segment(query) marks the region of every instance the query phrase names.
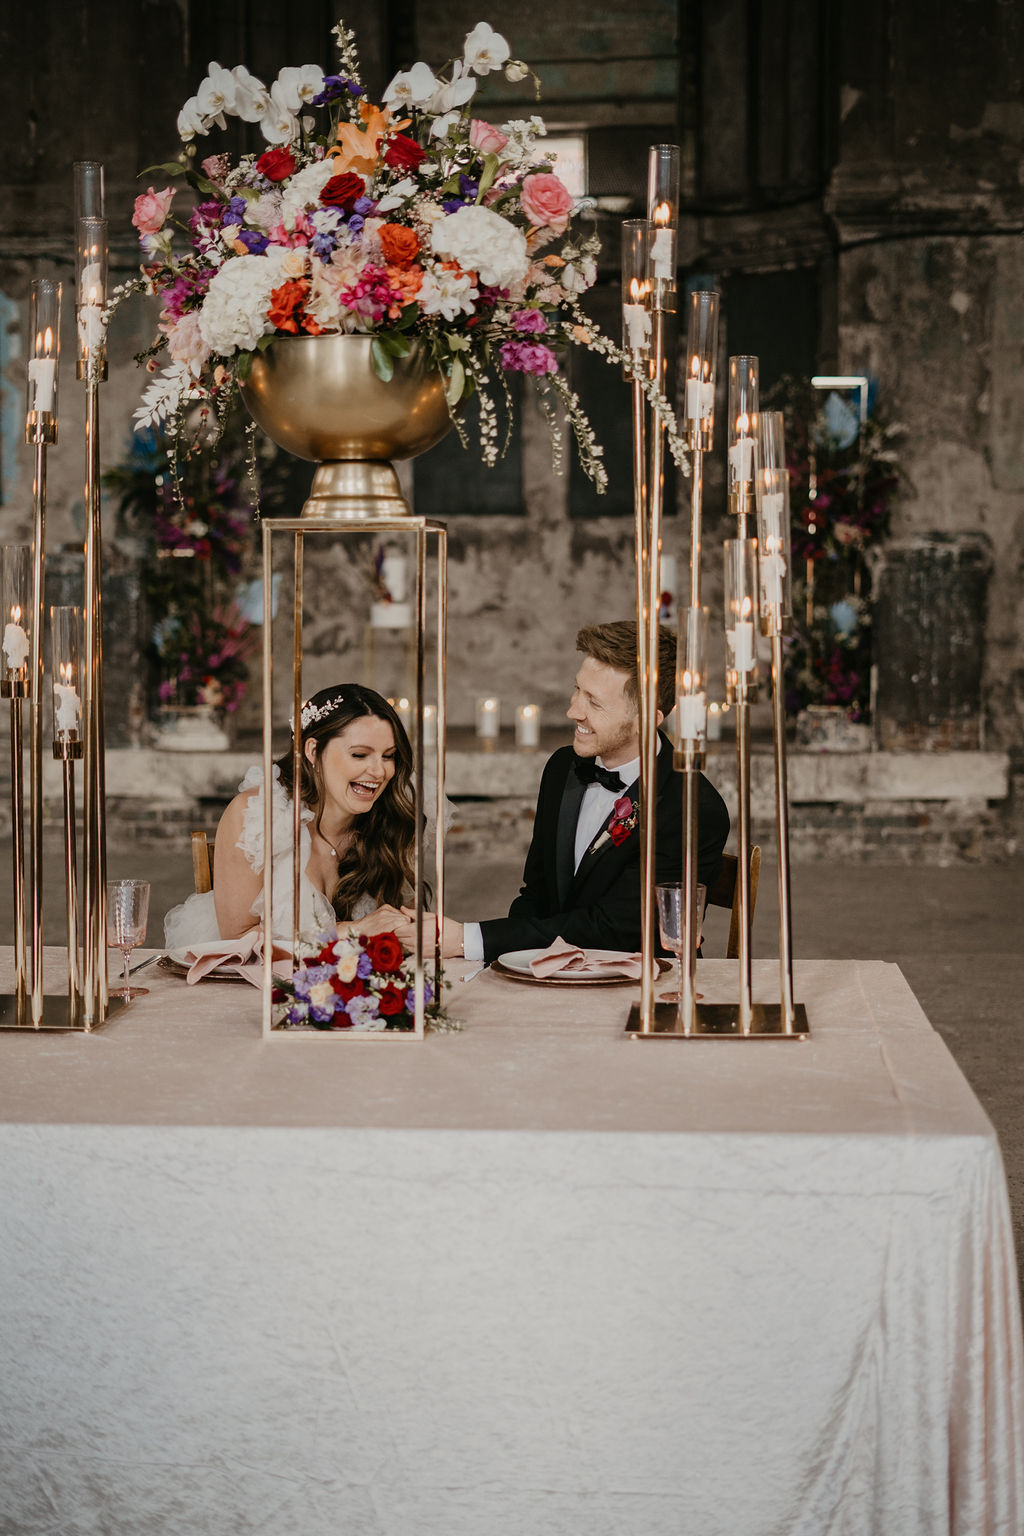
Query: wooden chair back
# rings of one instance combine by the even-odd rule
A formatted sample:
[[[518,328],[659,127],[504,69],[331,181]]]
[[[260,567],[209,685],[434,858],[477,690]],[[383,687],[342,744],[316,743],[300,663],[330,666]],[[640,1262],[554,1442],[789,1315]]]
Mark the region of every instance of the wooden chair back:
[[[739,861],[735,855],[724,854],[722,860],[722,866],[719,874],[707,897],[707,904],[723,907],[731,911],[731,917],[726,958],[737,958],[739,953],[740,911],[740,894],[738,878]],[[761,847],[755,844],[750,851],[751,921],[755,910],[761,862]]]
[[[191,846],[195,892],[201,894],[211,891],[213,887],[213,868],[214,844],[205,831],[193,830],[191,834]]]

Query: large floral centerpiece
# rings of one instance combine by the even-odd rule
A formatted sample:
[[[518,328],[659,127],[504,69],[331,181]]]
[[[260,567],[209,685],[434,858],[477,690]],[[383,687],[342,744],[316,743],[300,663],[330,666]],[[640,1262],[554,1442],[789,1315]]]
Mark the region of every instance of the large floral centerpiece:
[[[337,73],[326,76],[318,66],[285,67],[269,88],[241,65],[229,70],[215,63],[177,119],[183,147],[178,161],[151,170],[183,176],[199,198],[188,212],[180,207],[176,187],[151,188],[136,200],[134,219],[142,243],[144,283],[163,300],[159,336],[147,359],[155,376],[135,417],[142,427],[166,420],[173,433],[194,401],[219,414],[252,365],[253,355],[284,335],[371,335],[373,367],[384,381],[418,338],[445,379],[448,405],[465,445],[465,399],[477,396],[482,457],[492,465],[500,454],[497,397],[510,409],[507,374],[528,374],[538,386],[559,452],[561,406],[572,424],[583,467],[601,491],[608,480],[591,428],[562,370],[561,351],[575,341],[624,364],[623,353],[582,314],[577,297],[595,282],[598,240],[583,229],[574,199],[543,152],[544,124],[538,115],[496,126],[472,115],[478,84],[494,71],[519,81],[531,73],[490,26],[482,22],[467,35],[462,56],[436,72],[422,61],[393,77],[379,104],[366,99],[352,33],[340,22],[335,30],[340,56]],[[221,152],[200,159],[195,142],[232,116],[257,125],[268,147],[233,160]],[[680,451],[670,411],[649,380],[643,385],[664,417],[671,445]]]

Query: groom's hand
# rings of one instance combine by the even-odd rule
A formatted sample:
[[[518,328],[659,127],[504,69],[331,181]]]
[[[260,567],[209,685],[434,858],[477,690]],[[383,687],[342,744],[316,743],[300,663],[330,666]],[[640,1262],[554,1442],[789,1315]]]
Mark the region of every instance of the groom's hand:
[[[442,924],[441,947],[441,958],[461,957],[463,953],[463,925],[445,917]],[[403,920],[395,924],[396,935],[409,950],[415,947],[415,909],[402,907]],[[425,951],[431,949],[436,942],[437,924],[435,915],[426,913],[423,917],[423,943]]]

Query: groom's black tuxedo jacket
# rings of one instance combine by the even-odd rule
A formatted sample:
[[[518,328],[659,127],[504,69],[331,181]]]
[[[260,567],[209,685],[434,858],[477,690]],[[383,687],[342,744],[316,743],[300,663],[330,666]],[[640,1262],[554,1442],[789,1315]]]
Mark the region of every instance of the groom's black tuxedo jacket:
[[[525,863],[523,886],[506,917],[481,922],[485,959],[489,962],[506,951],[547,946],[558,936],[578,946],[636,951],[641,947],[640,916],[640,842],[638,826],[619,847],[607,839],[598,850],[591,844],[574,873],[576,827],[585,787],[574,771],[575,751],[569,745],[556,751],[545,766],[539,791],[532,842]],[[663,735],[658,760],[656,816],[656,882],[680,880],[682,858],[682,775],[673,771],[671,743]],[[727,808],[716,788],[701,774],[698,805],[698,880],[710,887],[718,875],[730,824]],[[638,799],[638,781],[622,792]]]

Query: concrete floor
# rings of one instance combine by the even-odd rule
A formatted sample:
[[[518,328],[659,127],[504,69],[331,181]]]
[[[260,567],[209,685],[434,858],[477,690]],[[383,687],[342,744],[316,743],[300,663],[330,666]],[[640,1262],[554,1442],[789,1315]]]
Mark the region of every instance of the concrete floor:
[[[1024,863],[951,867],[812,864],[793,868],[795,955],[807,958],[873,958],[898,962],[934,1027],[940,1032],[994,1124],[1002,1146],[1014,1216],[1019,1266],[1024,1277],[1024,892]],[[109,877],[148,877],[152,883],[150,943],[162,942],[162,913],[191,890],[191,862],[185,835],[179,845],[143,847],[116,833],[109,839]],[[479,918],[502,914],[519,885],[521,863],[508,860],[482,867],[480,861],[454,849],[449,861],[450,912],[460,918]],[[763,866],[754,930],[754,955],[777,954],[776,870],[767,863]],[[46,862],[51,874],[43,908],[47,939],[58,944],[63,936],[63,864],[58,840],[47,834]],[[727,913],[715,911],[709,916],[706,953],[722,955],[725,947]],[[0,934],[10,934],[12,898],[9,882],[0,880]],[[10,843],[0,842],[0,870],[10,869]]]

